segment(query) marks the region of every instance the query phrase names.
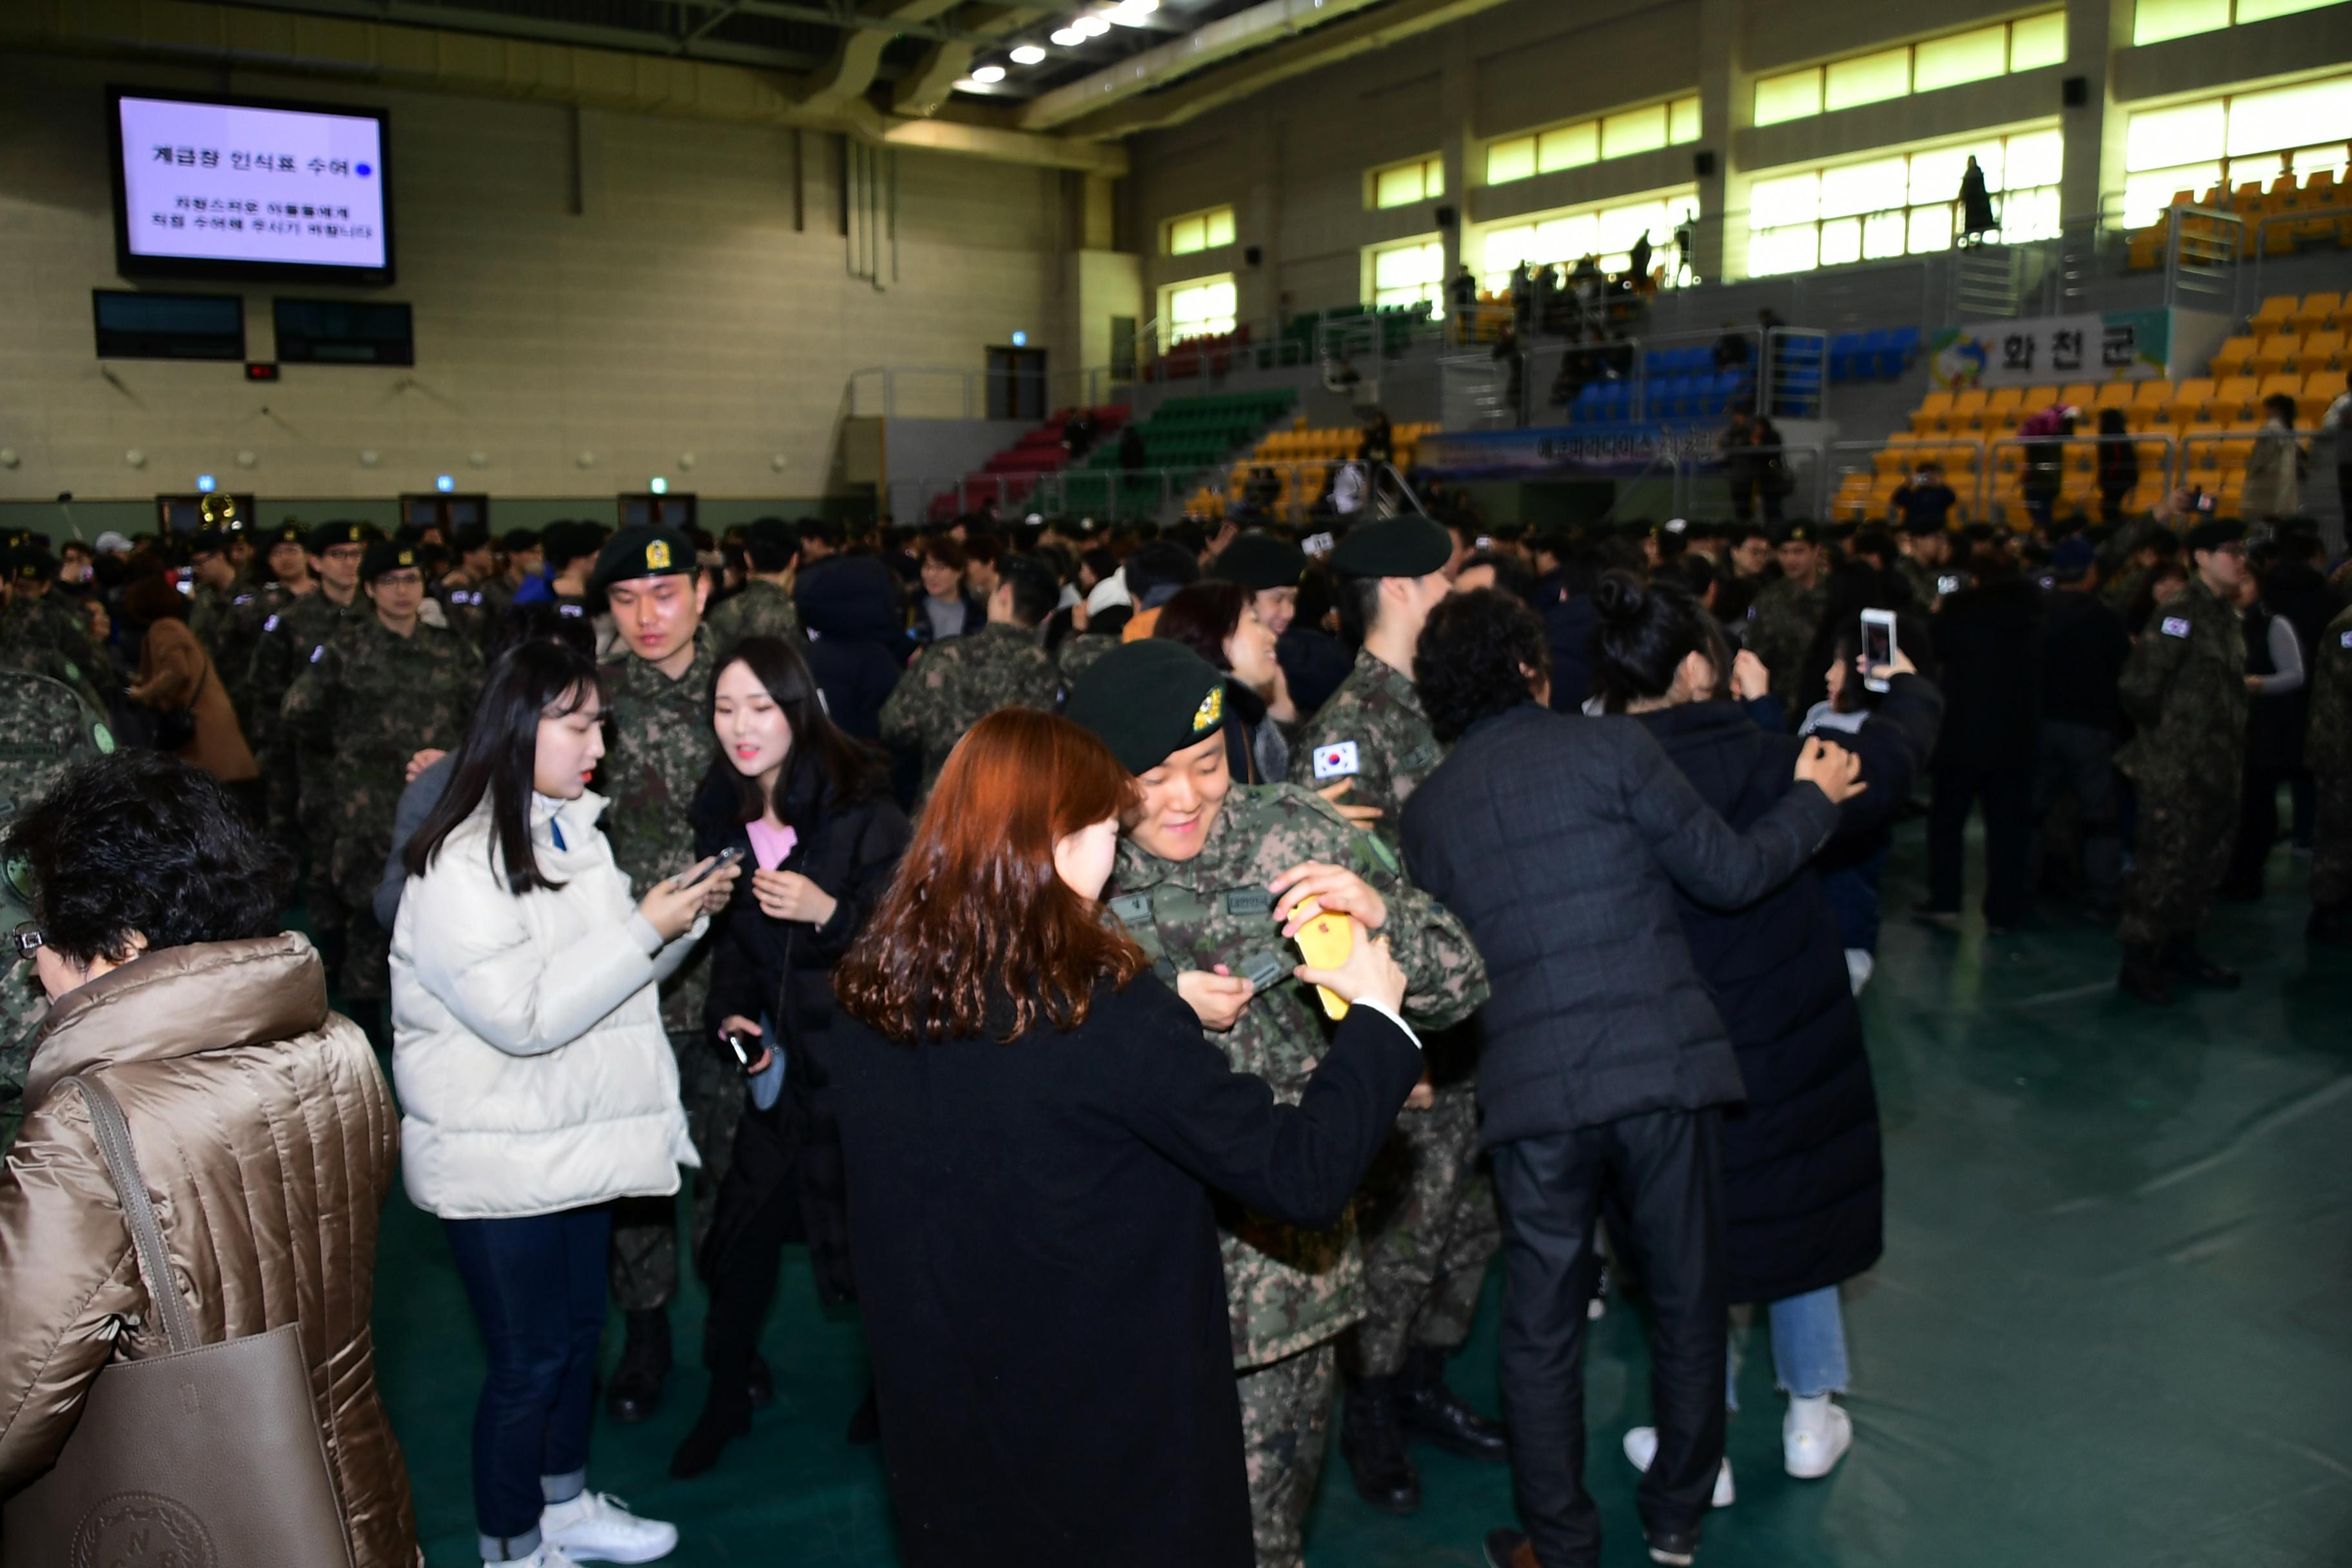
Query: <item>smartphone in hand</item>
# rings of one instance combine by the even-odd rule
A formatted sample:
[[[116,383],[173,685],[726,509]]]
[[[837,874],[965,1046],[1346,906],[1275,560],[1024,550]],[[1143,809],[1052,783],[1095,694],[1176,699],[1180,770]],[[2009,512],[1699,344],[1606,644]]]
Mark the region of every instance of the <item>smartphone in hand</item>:
[[[741,858],[742,851],[740,847],[730,846],[717,856],[705,867],[680,880],[677,885],[681,890],[696,887]]]
[[[1883,693],[1889,689],[1890,680],[1877,672],[1893,664],[1896,651],[1896,617],[1892,610],[1865,608],[1860,613],[1864,687],[1870,691]]]

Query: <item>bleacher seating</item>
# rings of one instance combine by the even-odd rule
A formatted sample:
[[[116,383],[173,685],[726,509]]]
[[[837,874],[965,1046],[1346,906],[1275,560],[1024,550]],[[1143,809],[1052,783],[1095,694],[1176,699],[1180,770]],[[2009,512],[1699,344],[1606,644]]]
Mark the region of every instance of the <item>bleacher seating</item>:
[[[1836,383],[1896,378],[1917,358],[1922,336],[1916,325],[1900,328],[1840,332],[1829,340],[1829,381]]]
[[[1290,428],[1270,432],[1258,442],[1248,456],[1233,463],[1223,498],[1205,490],[1194,500],[1213,515],[1223,515],[1227,505],[1242,501],[1254,468],[1270,467],[1283,488],[1275,507],[1284,512],[1313,506],[1327,491],[1335,465],[1360,456],[1365,433],[1360,425],[1310,429],[1300,420]],[[1400,424],[1391,426],[1392,465],[1402,472],[1415,465],[1419,440],[1438,431],[1438,423]]]
[[[1049,422],[1024,434],[1016,443],[992,456],[981,469],[966,475],[961,493],[951,491],[932,498],[929,510],[934,521],[951,517],[965,505],[982,505],[1001,496],[1009,503],[1024,500],[1034,489],[1039,475],[1060,470],[1068,456],[1063,445],[1066,427],[1077,410],[1060,410]],[[1088,410],[1097,424],[1097,441],[1115,445],[1130,411],[1126,405],[1101,406]]]
[[[2167,437],[2182,449],[2187,480],[2216,493],[2223,514],[2233,514],[2266,399],[2282,395],[2295,398],[2297,432],[2314,430],[2352,372],[2352,304],[2340,293],[2266,298],[2243,332],[2228,337],[2202,376],[2021,388],[1930,390],[1908,416],[1908,430],[1895,435],[1874,457],[1871,470],[1847,472],[1833,504],[1838,520],[1885,518],[1891,496],[1916,463],[1929,457],[1941,461],[1965,504],[1973,495],[1973,480],[1990,453],[1993,471],[1988,497],[2011,518],[2022,517],[2022,447],[1995,444],[2011,437],[2022,417],[2060,402],[2084,409],[2078,435],[2094,435],[2099,410],[2121,409],[2129,433],[2139,437],[2140,479],[2127,504],[2136,509],[2151,506],[2164,487]],[[2067,447],[2059,509],[2098,510],[2095,447],[2084,443]]]
[[[1146,473],[1134,479],[1122,474],[1118,439],[1101,442],[1067,483],[1067,503],[1072,509],[1118,516],[1143,515],[1157,507],[1163,493],[1162,469],[1191,470],[1220,466],[1229,454],[1291,406],[1297,396],[1292,388],[1170,398],[1134,427],[1143,439]]]
[[[2163,266],[2168,236],[2174,222],[2200,223],[2173,210],[2186,207],[2233,211],[2242,221],[2238,254],[2251,259],[2258,244],[2267,255],[2289,255],[2307,245],[2331,243],[2340,248],[2352,248],[2352,198],[2336,184],[2332,169],[2319,169],[2298,180],[2292,172],[2280,174],[2266,191],[2259,182],[2242,183],[2233,193],[2215,185],[2200,194],[2187,189],[2176,192],[2159,222],[2127,233],[2127,264],[2132,270],[2154,270]],[[2312,215],[2301,222],[2273,222],[2264,230],[2263,221],[2301,213]]]

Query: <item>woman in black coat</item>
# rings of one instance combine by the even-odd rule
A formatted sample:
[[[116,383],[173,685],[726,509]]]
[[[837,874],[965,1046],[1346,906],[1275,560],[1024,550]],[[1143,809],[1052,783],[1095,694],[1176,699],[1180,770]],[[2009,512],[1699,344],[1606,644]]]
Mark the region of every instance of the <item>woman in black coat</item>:
[[[1678,895],[1685,935],[1732,1043],[1747,1098],[1724,1116],[1721,1142],[1728,1300],[1768,1304],[1778,1378],[1792,1397],[1783,1443],[1786,1467],[1801,1478],[1825,1475],[1851,1439],[1850,1421],[1828,1399],[1846,1387],[1846,1357],[1837,1284],[1875,1264],[1882,1249],[1884,1180],[1875,1095],[1839,929],[1810,867],[1755,904],[1727,912]],[[1733,666],[1713,617],[1680,586],[1612,573],[1595,594],[1602,617],[1594,649],[1596,675],[1610,710],[1632,714],[1650,731],[1703,798],[1735,829],[1744,829],[1771,809],[1791,787],[1790,770],[1803,742],[1776,719],[1763,728],[1742,704],[1719,699],[1727,670],[1736,695],[1761,695],[1769,675],[1748,655]],[[1914,674],[1897,672],[1868,726],[1838,741],[1858,753],[1865,788],[1840,805],[1840,836],[1871,833],[1900,807],[1933,745],[1942,704],[1935,688]]]
[[[856,1296],[847,1237],[847,1200],[826,1065],[839,1047],[830,972],[859,934],[894,872],[912,831],[888,790],[887,758],[835,728],[793,645],[779,638],[749,637],[735,646],[713,679],[712,709],[719,752],[691,809],[699,857],[736,848],[749,869],[714,925],[710,993],[706,1013],[713,1049],[730,1036],[743,1053],[749,1095],[701,1261],[710,1292],[703,1352],[712,1381],[704,1412],[672,1459],[672,1472],[684,1478],[710,1468],[727,1442],[748,1429],[751,1407],[772,1394],[767,1369],[755,1353],[760,1329],[773,1296],[783,1243],[806,1239],[823,1295],[838,1304]]]
[[[852,1228],[901,1561],[909,1568],[1246,1568],[1255,1558],[1213,1188],[1281,1223],[1320,1230],[1339,1218],[1422,1069],[1417,1041],[1396,1016],[1403,973],[1362,931],[1339,972],[1297,971],[1354,1002],[1298,1104],[1278,1105],[1263,1079],[1235,1072],[1097,900],[1116,857],[1118,814],[1139,798],[1134,781],[1098,739],[1056,715],[1008,708],[980,721],[948,760],[895,884],[835,980],[845,1014],[835,1078],[851,1179]]]

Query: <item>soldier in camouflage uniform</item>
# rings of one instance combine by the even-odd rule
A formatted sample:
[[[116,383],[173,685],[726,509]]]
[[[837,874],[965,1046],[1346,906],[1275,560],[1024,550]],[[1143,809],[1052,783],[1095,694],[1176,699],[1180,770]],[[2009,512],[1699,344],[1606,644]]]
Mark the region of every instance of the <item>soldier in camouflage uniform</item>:
[[[1104,656],[1072,691],[1068,716],[1097,732],[1145,785],[1145,805],[1123,824],[1108,904],[1235,1068],[1265,1079],[1278,1100],[1296,1104],[1328,1037],[1318,999],[1292,977],[1287,935],[1298,903],[1311,898],[1387,938],[1410,985],[1402,1011],[1416,1026],[1441,1027],[1465,1020],[1488,994],[1484,963],[1455,917],[1405,880],[1393,850],[1348,822],[1332,805],[1293,784],[1234,786],[1224,760],[1223,675],[1186,647],[1167,639],[1143,639]],[[1352,1223],[1320,1235],[1300,1232],[1244,1211],[1224,1214],[1223,1247],[1258,1568],[1299,1568],[1301,1527],[1319,1472],[1339,1335],[1365,1314],[1363,1266]]]
[[[1759,592],[1748,611],[1748,630],[1742,645],[1755,653],[1771,673],[1771,691],[1792,719],[1808,710],[1801,689],[1806,677],[1806,665],[1828,606],[1819,531],[1811,523],[1796,522],[1784,529],[1775,550],[1784,575]]]
[[[57,569],[46,548],[37,542],[13,545],[5,551],[5,598],[0,598],[0,667],[47,676],[68,684],[97,712],[105,713],[119,694],[120,681],[101,653],[91,645],[80,613],[49,592]]]
[[[628,651],[605,668],[609,743],[596,787],[611,803],[603,825],[617,867],[638,890],[693,866],[697,858],[688,808],[717,752],[709,708],[717,663],[711,633],[700,621],[708,593],[692,541],[675,530],[639,526],[622,530],[598,552],[588,587],[607,594],[615,632]],[[626,1322],[626,1342],[605,1394],[608,1412],[619,1422],[642,1421],[656,1407],[672,1359],[667,1310],[678,1280],[678,1239],[674,1200],[627,1200],[615,1207],[610,1285]],[[693,1245],[706,1237],[733,1151],[744,1094],[737,1067],[703,1030],[710,963],[707,943],[662,987],[661,1014],[677,1061],[689,1132],[703,1163],[693,1182]]]
[[[737,642],[752,636],[775,637],[790,642],[800,641],[800,622],[792,595],[799,545],[791,525],[780,519],[763,517],[749,526],[743,544],[748,579],[741,589],[712,608],[707,620],[715,647],[721,656]]]
[[[2158,564],[2179,553],[2179,529],[2194,517],[2192,493],[2185,488],[2164,497],[2153,510],[2120,525],[2096,546],[2101,600],[2119,615],[2125,615]],[[2136,635],[2141,628],[2135,626],[2126,628]]]
[[[2135,864],[2125,888],[2118,933],[2126,953],[2118,985],[2127,994],[2165,1005],[2172,1001],[2168,975],[2222,989],[2236,989],[2241,977],[2198,952],[2195,941],[2231,850],[2238,817],[2249,704],[2243,632],[2231,598],[2246,572],[2242,524],[2216,521],[2200,524],[2185,540],[2193,570],[2183,590],[2161,606],[2138,637],[2118,684],[2122,707],[2139,731],[2115,756],[2137,790],[2139,822]]]
[[[315,748],[284,724],[281,708],[298,676],[320,657],[320,650],[336,632],[365,616],[369,607],[359,593],[359,574],[376,530],[363,522],[338,521],[311,530],[304,544],[307,563],[318,588],[263,619],[245,684],[256,728],[251,735],[268,785],[272,838],[306,858],[305,905],[310,933],[332,969],[340,969],[351,916],[333,882],[331,861],[335,833],[330,752]]]
[[[1421,1486],[1402,1440],[1408,1429],[1455,1452],[1496,1462],[1508,1458],[1502,1428],[1454,1396],[1442,1382],[1444,1361],[1467,1337],[1488,1265],[1500,1245],[1499,1214],[1480,1162],[1472,1031],[1467,1026],[1426,1038],[1431,1085],[1410,1100],[1359,1196],[1368,1312],[1350,1340],[1349,1395],[1340,1445],[1360,1495],[1387,1512],[1417,1509]],[[1363,638],[1349,675],[1304,729],[1293,753],[1292,784],[1317,791],[1349,783],[1343,804],[1381,813],[1366,826],[1393,849],[1403,802],[1443,758],[1411,678],[1414,647],[1431,609],[1446,596],[1453,542],[1448,531],[1416,514],[1360,525],[1344,537],[1331,556],[1344,618]]]
[[[1017,705],[1054,711],[1061,688],[1055,661],[1039,647],[1036,628],[1054,610],[1059,587],[1043,563],[1010,555],[1000,562],[1000,583],[986,603],[987,624],[975,633],[932,646],[922,652],[879,710],[880,739],[889,747],[919,754],[923,765],[917,805],[927,798],[954,744],[973,723],[1000,708]]]
[[[259,764],[268,824],[288,826],[279,841],[290,849],[299,805],[290,751],[274,758],[263,746],[263,736],[276,721],[275,710],[256,705],[253,689],[255,658],[262,640],[297,600],[318,593],[318,580],[310,572],[305,543],[309,531],[291,518],[264,538],[266,574],[235,605],[226,638],[229,649],[215,653],[215,663]]]
[[[410,761],[420,750],[452,750],[462,741],[484,678],[478,648],[457,633],[425,623],[420,613],[426,587],[415,546],[381,541],[368,546],[360,577],[372,613],[338,626],[296,679],[283,702],[280,720],[307,754],[323,757],[332,834],[328,858],[330,878],[342,908],[362,912],[350,921],[341,985],[346,1005],[374,1034],[383,1024],[376,1015],[389,995],[389,933],[367,913],[391,847],[394,819]]]
[[[249,679],[252,653],[269,610],[255,613],[257,605],[286,597],[275,584],[257,583],[233,570],[226,536],[202,529],[191,540],[191,565],[197,582],[190,611],[190,628],[210,654],[245,734],[252,732]]]
[[[1910,589],[1921,611],[1932,610],[1941,596],[1940,580],[1949,569],[1950,536],[1940,519],[1921,516],[1906,521],[1896,568]]]
[[[0,828],[45,795],[75,765],[114,751],[114,741],[105,723],[68,684],[47,677],[12,671],[0,674]],[[31,1055],[49,1006],[29,957],[12,944],[0,948],[0,1158],[5,1157],[23,1116],[22,1094]],[[18,885],[16,867],[0,871],[0,937],[32,919],[31,889]]]
[[[2312,655],[2312,699],[2305,747],[2305,763],[2313,775],[2317,797],[2310,889],[2313,907],[2306,930],[2312,940],[2340,946],[2352,946],[2352,607],[2336,616],[2325,628]]]

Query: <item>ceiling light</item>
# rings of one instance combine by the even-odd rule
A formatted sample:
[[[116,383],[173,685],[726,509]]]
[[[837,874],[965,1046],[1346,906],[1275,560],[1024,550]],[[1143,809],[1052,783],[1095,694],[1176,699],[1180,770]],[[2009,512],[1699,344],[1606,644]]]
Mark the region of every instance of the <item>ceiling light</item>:
[[[1076,30],[1089,37],[1104,36],[1109,29],[1109,23],[1098,16],[1088,15],[1076,18],[1072,25]]]
[[[1084,41],[1086,36],[1074,27],[1064,27],[1054,31],[1050,36],[1051,41],[1057,46],[1065,48],[1076,47]]]
[[[1006,74],[1003,67],[992,64],[975,68],[971,73],[971,79],[978,82],[991,84],[1001,82]]]
[[[1041,47],[1034,45],[1024,45],[1011,50],[1010,58],[1015,63],[1026,66],[1039,64],[1047,58],[1046,50]]]
[[[1105,14],[1108,20],[1123,26],[1139,27],[1145,26],[1145,18],[1158,8],[1157,0],[1124,0]]]

